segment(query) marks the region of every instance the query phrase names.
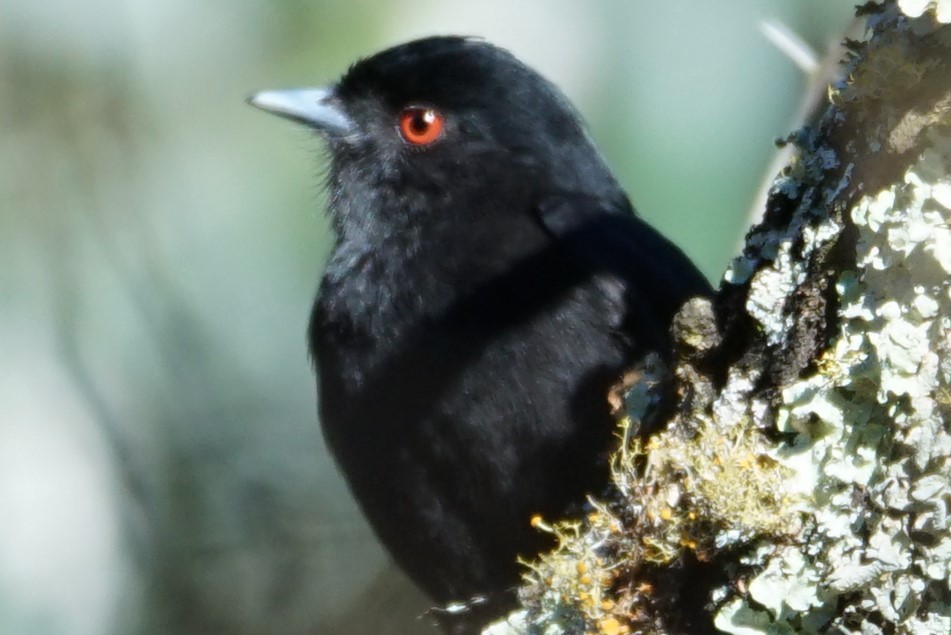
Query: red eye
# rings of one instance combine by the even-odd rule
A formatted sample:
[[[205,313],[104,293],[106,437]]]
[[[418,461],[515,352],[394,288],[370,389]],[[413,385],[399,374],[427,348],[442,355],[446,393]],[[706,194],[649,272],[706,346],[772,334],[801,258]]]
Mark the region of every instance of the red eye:
[[[399,119],[399,129],[402,136],[408,143],[418,146],[428,145],[438,139],[442,132],[444,123],[444,116],[436,109],[420,106],[412,106],[404,109],[401,113]]]

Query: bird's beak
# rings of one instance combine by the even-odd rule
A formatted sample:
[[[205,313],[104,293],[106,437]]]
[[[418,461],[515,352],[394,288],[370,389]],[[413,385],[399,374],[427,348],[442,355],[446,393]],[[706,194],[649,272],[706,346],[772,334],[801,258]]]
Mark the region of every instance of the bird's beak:
[[[354,126],[352,120],[341,108],[332,88],[313,88],[264,91],[254,94],[246,101],[251,105],[268,112],[305,124],[331,136],[343,137],[353,131]]]

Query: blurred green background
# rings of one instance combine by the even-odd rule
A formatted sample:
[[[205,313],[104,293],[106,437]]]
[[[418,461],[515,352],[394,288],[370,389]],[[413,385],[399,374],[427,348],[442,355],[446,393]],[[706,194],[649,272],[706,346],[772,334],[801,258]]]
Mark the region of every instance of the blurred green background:
[[[479,34],[510,49],[558,83],[576,103],[641,213],[685,248],[713,280],[719,277],[745,230],[749,206],[774,152],[773,139],[790,131],[806,79],[758,30],[761,19],[777,18],[819,50],[837,38],[850,16],[852,0],[740,0],[728,3],[552,0],[243,2],[6,0],[0,5],[0,633],[13,635],[431,633],[417,617],[427,605],[392,568],[362,522],[322,444],[315,418],[315,389],[303,338],[310,305],[330,238],[322,211],[320,144],[304,130],[246,107],[244,97],[255,89],[319,84],[334,79],[356,58],[413,37],[437,33]]]

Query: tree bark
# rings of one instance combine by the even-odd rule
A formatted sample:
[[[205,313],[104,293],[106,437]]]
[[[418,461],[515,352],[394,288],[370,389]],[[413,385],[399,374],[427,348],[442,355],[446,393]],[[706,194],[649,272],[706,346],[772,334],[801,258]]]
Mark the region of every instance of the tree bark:
[[[949,633],[951,624],[951,258],[951,2],[889,1],[858,7],[868,20],[868,39],[849,43],[844,80],[830,87],[825,114],[787,139],[797,150],[772,187],[763,221],[749,232],[742,255],[730,265],[714,303],[692,300],[675,319],[676,361],[671,370],[648,358],[635,370],[613,469],[616,493],[582,521],[554,524],[561,547],[529,565],[521,597],[525,608],[487,631],[493,633],[823,633]]]

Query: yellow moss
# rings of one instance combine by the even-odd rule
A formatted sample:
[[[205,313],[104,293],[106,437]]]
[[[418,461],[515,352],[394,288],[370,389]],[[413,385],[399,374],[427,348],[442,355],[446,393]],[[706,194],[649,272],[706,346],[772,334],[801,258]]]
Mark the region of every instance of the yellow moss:
[[[622,635],[630,631],[615,618],[607,618],[600,621],[598,625],[600,632],[604,635]]]
[[[776,534],[788,531],[792,520],[785,501],[786,497],[785,481],[789,476],[788,470],[767,456],[765,445],[757,432],[734,426],[725,432],[712,425],[703,425],[696,439],[685,444],[686,474],[686,490],[696,499],[694,509],[700,517],[753,534]],[[718,460],[709,461],[711,456]]]
[[[768,456],[764,440],[744,423],[728,426],[709,416],[687,423],[681,422],[645,441],[635,438],[619,448],[612,460],[613,479],[622,495],[625,512],[619,517],[604,505],[593,501],[594,511],[585,516],[585,527],[577,522],[547,524],[540,516],[533,519],[533,525],[556,536],[558,549],[529,564],[528,581],[544,586],[538,591],[557,603],[546,610],[559,613],[568,608],[582,617],[586,629],[597,634],[631,632],[627,624],[640,625],[651,610],[651,587],[643,572],[645,563],[666,564],[691,551],[701,560],[715,553],[719,537],[728,532],[751,540],[759,535],[784,533],[795,529],[795,512],[788,511],[790,497],[784,486],[789,472]],[[627,439],[626,423],[621,421],[621,436]],[[605,554],[613,565],[605,567]]]

